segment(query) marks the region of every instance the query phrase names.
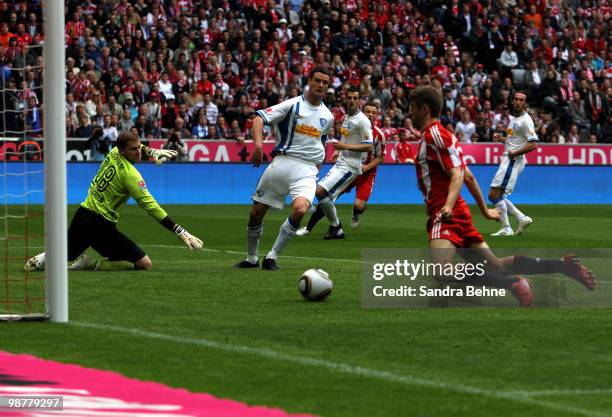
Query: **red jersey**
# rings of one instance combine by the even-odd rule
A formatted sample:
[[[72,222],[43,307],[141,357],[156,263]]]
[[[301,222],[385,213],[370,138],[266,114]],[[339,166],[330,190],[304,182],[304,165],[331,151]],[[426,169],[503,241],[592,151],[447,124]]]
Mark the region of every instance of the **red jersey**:
[[[368,153],[366,158],[362,165],[366,165],[370,163],[374,157],[384,157],[386,151],[385,136],[381,129],[374,125],[372,129],[373,135],[373,149]],[[371,170],[367,172],[367,175],[376,175],[377,166]]]
[[[456,167],[464,168],[465,164],[458,140],[456,136],[443,127],[441,122],[437,121],[428,125],[421,134],[420,140],[418,144],[418,153],[416,163],[418,185],[425,198],[429,214],[436,212],[445,204],[449,190],[450,180],[448,171]],[[460,195],[456,205],[465,205]]]

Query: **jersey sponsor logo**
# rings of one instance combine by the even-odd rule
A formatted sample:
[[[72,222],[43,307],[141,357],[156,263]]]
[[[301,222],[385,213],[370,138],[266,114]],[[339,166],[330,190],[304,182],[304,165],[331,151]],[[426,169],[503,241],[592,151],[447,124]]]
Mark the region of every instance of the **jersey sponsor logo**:
[[[138,187],[143,191],[147,189],[146,183],[142,180],[138,182]]]
[[[325,127],[327,123],[327,120],[323,118],[319,118],[321,119],[319,120],[321,125],[321,127]]]
[[[312,126],[305,124],[301,125],[297,125],[295,128],[295,132],[303,135],[310,136],[315,138],[319,138],[321,134],[320,130]]]

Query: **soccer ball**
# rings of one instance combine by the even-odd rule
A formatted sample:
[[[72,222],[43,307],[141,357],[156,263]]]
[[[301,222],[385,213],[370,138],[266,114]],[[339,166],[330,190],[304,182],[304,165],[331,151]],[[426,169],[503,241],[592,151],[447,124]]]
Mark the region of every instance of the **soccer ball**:
[[[329,274],[325,271],[321,269],[309,269],[303,273],[298,282],[298,289],[304,298],[311,301],[321,301],[327,298],[333,289],[333,283],[331,279],[329,279]]]

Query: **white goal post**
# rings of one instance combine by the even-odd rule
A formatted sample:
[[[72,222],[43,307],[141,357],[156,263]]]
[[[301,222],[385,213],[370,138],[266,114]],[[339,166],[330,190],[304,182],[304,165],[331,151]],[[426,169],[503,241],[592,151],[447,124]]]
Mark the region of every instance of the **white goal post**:
[[[47,310],[52,322],[68,322],[67,239],[66,146],[65,107],[65,46],[64,29],[65,25],[64,0],[46,0],[43,4],[44,31],[45,35],[43,51],[44,61],[44,127],[45,145],[44,153],[45,175],[45,210],[46,292]]]

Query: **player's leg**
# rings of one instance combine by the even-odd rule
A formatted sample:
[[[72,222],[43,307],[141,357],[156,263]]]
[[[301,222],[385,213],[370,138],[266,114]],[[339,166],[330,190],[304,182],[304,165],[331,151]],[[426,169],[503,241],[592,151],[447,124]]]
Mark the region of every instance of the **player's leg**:
[[[518,223],[517,228],[514,234],[517,235],[521,234],[527,227],[533,223],[532,219],[523,213],[509,200],[508,196],[512,194],[517,181],[518,177],[523,170],[525,165],[525,159],[518,159],[515,164],[512,170],[505,187],[503,196],[508,215],[515,217]]]
[[[114,224],[111,224],[100,228],[101,232],[96,235],[92,240],[92,248],[106,259],[92,259],[89,255],[85,254],[69,267],[70,270],[92,270],[115,271],[140,269],[149,271],[152,267],[152,262],[142,249],[133,241],[118,230]]]
[[[365,211],[367,207],[367,201],[357,198],[355,198],[353,207],[351,223],[351,228],[355,229],[359,226],[360,222],[360,217]]]
[[[368,175],[364,176],[358,177],[354,183],[356,186],[356,196],[354,204],[351,222],[351,227],[354,229],[358,227],[360,222],[360,217],[365,211],[367,207],[367,203],[371,195],[374,183],[374,176]]]
[[[250,268],[259,267],[258,254],[260,240],[263,235],[263,220],[267,211],[269,206],[260,202],[254,201],[249,214],[249,218],[247,226],[247,258],[234,265],[234,268],[240,269],[243,268]]]
[[[594,276],[590,270],[584,266],[579,258],[573,255],[569,254],[559,259],[546,259],[517,255],[506,257],[499,260],[504,272],[511,274],[518,274],[531,275],[553,273],[561,273],[576,280],[588,289],[593,290],[597,284]]]
[[[479,262],[486,263],[486,268],[483,275],[479,277],[469,277],[464,280],[467,283],[472,283],[477,285],[488,286],[499,288],[504,288],[510,290],[522,307],[528,307],[532,305],[533,299],[533,294],[529,280],[523,277],[517,276],[509,276],[505,274],[509,272],[506,267],[506,258],[499,259],[492,251],[486,242],[474,242],[469,245],[469,251],[464,252],[462,255],[465,259],[471,262]]]
[[[324,238],[327,240],[336,239],[342,239],[345,237],[340,220],[338,219],[337,212],[334,201],[353,181],[357,175],[352,172],[347,168],[335,164],[325,177],[321,180],[317,186],[317,197],[319,200],[319,204],[330,223],[328,231]]]
[[[313,165],[297,161],[290,161],[291,166],[287,172],[288,188],[292,200],[290,216],[285,220],[281,226],[273,247],[267,255],[262,263],[262,268],[268,270],[278,270],[277,259],[280,254],[287,244],[295,235],[303,218],[308,211],[315,197],[317,168]]]
[[[495,208],[500,212],[500,221],[503,227],[497,232],[491,235],[493,236],[509,236],[514,235],[508,219],[507,210],[504,200],[505,189],[511,176],[515,164],[515,160],[510,160],[506,158],[501,163],[492,181],[488,196],[490,201],[494,204]]]
[[[259,267],[259,255],[258,257],[259,244],[264,231],[263,220],[270,206],[281,210],[284,206],[284,202],[288,189],[288,183],[287,174],[290,167],[290,162],[285,159],[280,157],[276,157],[263,173],[252,196],[253,204],[250,211],[247,227],[247,257],[233,266],[238,269]]]
[[[90,237],[97,234],[96,225],[92,220],[94,214],[79,206],[72,219],[68,231],[68,261],[71,262],[78,258],[90,245]],[[46,254],[43,252],[29,259],[26,263],[24,269],[28,271],[37,271],[45,269]]]
[[[306,198],[302,197],[298,197],[293,200],[291,207],[292,210],[290,216],[285,220],[281,226],[273,247],[266,256],[262,264],[262,268],[269,270],[277,270],[278,268],[276,261],[279,255],[291,239],[296,236],[296,233],[303,218],[310,208],[311,202]]]
[[[325,217],[325,215],[320,205],[316,205],[316,209],[311,215],[308,221],[307,226],[301,228],[297,230],[296,235],[299,236],[305,236],[311,233],[318,222]]]

